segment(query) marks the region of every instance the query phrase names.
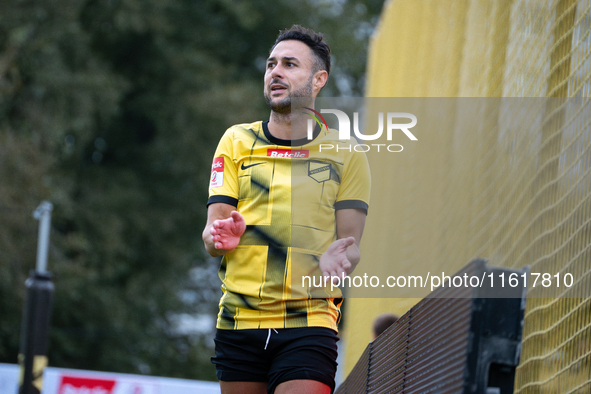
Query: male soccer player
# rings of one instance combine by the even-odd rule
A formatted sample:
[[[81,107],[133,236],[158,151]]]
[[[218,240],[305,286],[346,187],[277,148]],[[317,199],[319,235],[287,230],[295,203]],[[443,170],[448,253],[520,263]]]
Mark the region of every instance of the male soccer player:
[[[328,154],[318,149],[323,142],[335,143],[337,132],[318,126],[308,139],[306,124],[315,98],[327,81],[330,70],[330,49],[320,33],[295,25],[291,29],[280,32],[267,60],[264,82],[264,97],[271,110],[270,121],[236,125],[227,130],[220,141],[213,160],[207,224],[202,235],[207,252],[213,256],[224,256],[219,270],[223,292],[218,316],[216,338],[216,356],[212,358],[223,393],[259,394],[264,393],[329,393],[334,390],[337,352],[337,328],[342,300],[340,290],[334,291],[329,286],[317,289],[303,283],[301,275],[340,276],[350,274],[360,260],[359,246],[369,203],[369,169],[365,155],[352,151],[347,141],[339,142],[341,149]],[[307,110],[291,111],[294,98],[303,98]]]

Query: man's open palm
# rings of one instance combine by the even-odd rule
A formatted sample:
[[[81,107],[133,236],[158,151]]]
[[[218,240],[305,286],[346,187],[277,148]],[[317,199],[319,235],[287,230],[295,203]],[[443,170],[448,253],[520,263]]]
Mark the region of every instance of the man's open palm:
[[[343,238],[335,241],[331,244],[326,252],[321,256],[319,264],[321,272],[325,276],[336,276],[340,277],[342,274],[347,275],[347,271],[351,268],[351,264],[347,257],[347,248],[355,243],[355,238],[351,237]]]
[[[236,211],[233,211],[230,218],[222,220],[217,220],[212,223],[211,233],[213,237],[214,245],[216,249],[232,250],[237,247],[240,241],[240,238],[245,231],[246,227],[245,221],[241,214]]]

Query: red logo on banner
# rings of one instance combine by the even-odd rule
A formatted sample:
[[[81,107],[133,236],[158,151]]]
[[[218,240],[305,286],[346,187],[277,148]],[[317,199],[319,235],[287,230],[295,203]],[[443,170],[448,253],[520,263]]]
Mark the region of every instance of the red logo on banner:
[[[58,394],[112,394],[116,381],[114,380],[109,380],[90,378],[85,378],[66,376],[62,376],[58,390]]]
[[[296,158],[308,158],[309,156],[309,151],[307,150],[302,150],[280,149],[268,149],[267,152],[267,156],[269,157],[273,157]]]

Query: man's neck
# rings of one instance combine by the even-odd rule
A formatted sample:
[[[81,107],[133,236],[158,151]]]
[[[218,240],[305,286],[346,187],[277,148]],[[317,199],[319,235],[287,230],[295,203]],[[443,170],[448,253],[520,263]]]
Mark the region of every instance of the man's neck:
[[[297,140],[306,138],[307,134],[306,123],[304,116],[292,116],[293,113],[281,114],[271,111],[268,127],[269,131],[274,137],[285,140]]]
[[[274,137],[285,140],[292,140],[291,117],[291,113],[281,114],[271,111],[268,125],[269,131]]]

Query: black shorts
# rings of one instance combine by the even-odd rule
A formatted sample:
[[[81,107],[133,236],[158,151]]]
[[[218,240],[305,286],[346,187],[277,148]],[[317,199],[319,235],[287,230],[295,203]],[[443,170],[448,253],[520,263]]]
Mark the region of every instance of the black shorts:
[[[272,394],[279,384],[291,380],[305,379],[318,381],[328,385],[334,392],[337,361],[337,343],[339,339],[333,330],[321,327],[304,327],[306,328],[270,329],[217,330],[215,338],[215,352],[216,356],[211,359],[216,366],[216,376],[221,381],[235,381],[268,382],[267,393]]]

